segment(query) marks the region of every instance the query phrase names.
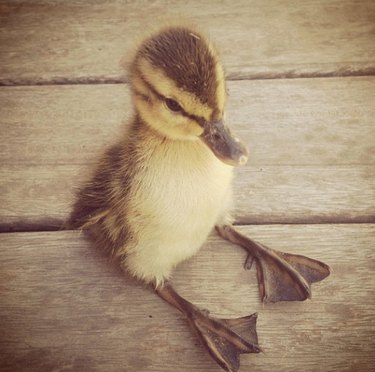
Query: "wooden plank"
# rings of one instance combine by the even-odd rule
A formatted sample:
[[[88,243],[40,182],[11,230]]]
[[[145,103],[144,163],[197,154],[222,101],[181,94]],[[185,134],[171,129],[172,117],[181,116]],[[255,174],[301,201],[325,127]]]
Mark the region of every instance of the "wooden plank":
[[[249,81],[229,82],[227,121],[251,149],[250,165],[323,165],[375,164],[375,156],[373,116],[375,118],[375,77],[357,77],[353,78],[337,78]],[[126,125],[121,123],[131,118],[132,108],[127,85],[1,87],[0,92],[0,142],[0,164],[37,164],[85,164],[94,161],[106,145],[113,143]]]
[[[135,1],[101,0],[93,2],[80,1],[68,2],[50,0],[29,2],[21,1],[2,1],[0,9],[0,53],[1,57],[0,84],[27,84],[59,82],[91,82],[123,80],[119,61],[125,53],[133,48],[134,42],[144,33],[145,25],[155,25],[166,20],[180,20],[182,16],[205,28],[217,43],[231,79],[370,74],[374,74],[374,60],[373,25],[375,17],[375,3],[371,0],[356,2],[349,0],[312,0],[301,2],[289,2],[274,0],[265,2],[260,0],[220,1],[213,6],[209,2],[192,1],[188,3],[165,0],[158,1],[144,0]]]
[[[250,147],[252,156],[247,166],[238,169],[235,184],[236,218],[238,223],[365,222],[374,220],[375,178],[373,168],[375,152],[373,141],[375,131],[372,120],[375,115],[373,77],[340,79],[309,79],[229,82],[228,121]],[[90,86],[4,87],[0,90],[0,101],[4,103],[0,108],[1,139],[0,156],[0,200],[2,207],[0,213],[0,230],[24,229],[58,228],[69,213],[73,192],[88,173],[95,159],[123,130],[123,118],[130,118],[131,112],[128,88],[124,85]]]
[[[238,169],[234,182],[235,219],[237,224],[282,223],[368,222],[375,221],[375,181],[374,166],[281,166],[245,167]],[[87,170],[85,166],[66,165],[56,166],[27,166],[1,167],[0,194],[0,231],[11,231],[60,229],[70,212],[76,188],[85,177]]]
[[[2,371],[26,370],[31,371],[51,370],[114,371],[217,371],[218,369],[191,334],[184,319],[150,291],[124,275],[107,261],[101,253],[91,248],[77,231],[0,234],[0,297],[0,367]],[[242,270],[245,253],[213,235],[195,258],[180,265],[174,276],[174,284],[181,294],[200,306],[211,310],[213,315],[221,317],[238,317],[257,311],[259,340],[266,353],[241,356],[242,371],[315,371],[322,368],[328,371],[371,371],[375,361],[374,348],[375,317],[374,290],[375,286],[374,225],[358,224],[354,225],[283,225],[242,227],[243,232],[272,247],[289,252],[308,255],[327,262],[333,269],[331,276],[324,281],[313,285],[313,300],[300,303],[284,303],[264,305],[259,302],[255,273]]]

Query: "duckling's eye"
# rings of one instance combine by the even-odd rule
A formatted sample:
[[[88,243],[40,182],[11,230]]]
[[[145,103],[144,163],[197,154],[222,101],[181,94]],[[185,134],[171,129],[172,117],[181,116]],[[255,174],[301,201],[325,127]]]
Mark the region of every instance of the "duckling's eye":
[[[174,100],[169,98],[165,98],[165,103],[166,105],[171,111],[176,112],[181,112],[182,110],[182,108],[178,102]]]

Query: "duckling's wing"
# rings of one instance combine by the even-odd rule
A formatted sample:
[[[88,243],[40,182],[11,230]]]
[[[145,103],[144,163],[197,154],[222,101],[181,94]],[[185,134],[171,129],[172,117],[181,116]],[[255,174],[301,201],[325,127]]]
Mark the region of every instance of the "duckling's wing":
[[[116,177],[121,176],[122,190],[127,191],[130,180],[126,174],[121,174],[121,169],[126,169],[126,164],[128,160],[124,155],[124,148],[120,143],[111,147],[105,152],[91,178],[84,183],[81,188],[77,191],[73,209],[66,224],[67,228],[78,229],[92,225],[97,223],[106,213],[111,204],[114,193],[114,189],[116,186]]]

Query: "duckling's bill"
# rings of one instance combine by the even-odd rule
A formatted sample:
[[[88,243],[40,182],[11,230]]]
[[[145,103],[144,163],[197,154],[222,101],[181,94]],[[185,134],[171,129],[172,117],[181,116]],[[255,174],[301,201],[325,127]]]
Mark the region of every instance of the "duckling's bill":
[[[227,126],[220,120],[220,121],[207,122],[204,126],[204,131],[200,137],[203,141],[220,160],[229,165],[235,166],[238,165],[244,165],[248,159],[248,151],[245,145],[238,138],[233,135]]]

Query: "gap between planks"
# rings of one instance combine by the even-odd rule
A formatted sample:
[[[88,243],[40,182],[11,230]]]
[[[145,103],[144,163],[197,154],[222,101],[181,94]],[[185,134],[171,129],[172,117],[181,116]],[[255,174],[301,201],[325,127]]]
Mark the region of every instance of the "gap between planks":
[[[253,81],[260,80],[283,80],[292,79],[335,78],[342,77],[340,78],[375,76],[375,67],[368,67],[364,69],[352,70],[340,70],[329,72],[305,72],[300,73],[293,71],[267,74],[258,73],[260,74],[241,75],[240,73],[236,74],[231,74],[226,77],[226,81],[244,81],[249,80]],[[41,79],[0,79],[0,87],[4,86],[8,86],[12,87],[17,86],[28,86],[82,85],[129,84],[129,78],[114,77],[116,78],[100,77],[93,76],[91,77],[75,78],[71,79],[67,78]]]
[[[290,222],[284,222],[280,221],[274,222],[261,221],[243,222],[236,222],[232,225],[241,227],[262,226],[296,226],[333,225],[353,225],[353,226],[365,224],[375,224],[375,217],[367,216],[354,221],[351,219],[340,218],[334,219],[310,219]],[[44,224],[36,222],[24,224],[6,224],[0,223],[0,234],[28,233],[59,232],[65,231],[69,232],[78,231],[63,228],[64,222],[57,220],[53,221],[52,219]]]

